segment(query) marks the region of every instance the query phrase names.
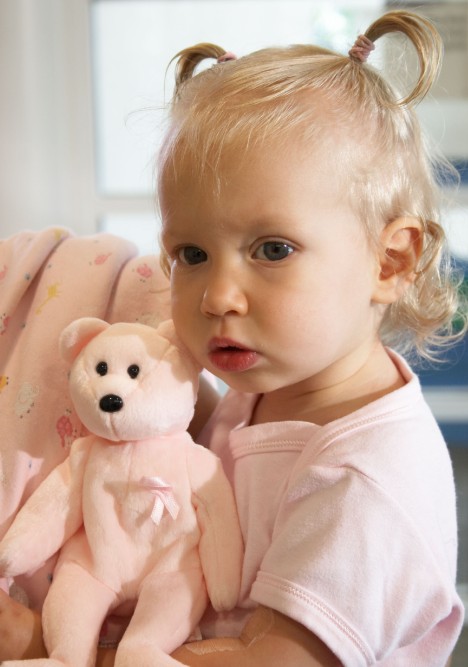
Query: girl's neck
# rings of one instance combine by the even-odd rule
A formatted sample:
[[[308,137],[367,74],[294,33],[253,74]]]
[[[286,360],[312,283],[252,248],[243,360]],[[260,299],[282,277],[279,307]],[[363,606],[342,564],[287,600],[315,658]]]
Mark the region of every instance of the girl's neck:
[[[378,344],[363,364],[345,378],[318,388],[305,382],[295,386],[282,388],[260,396],[252,416],[251,424],[257,424],[281,421],[304,421],[324,425],[351,413],[403,386],[406,382],[382,345]]]

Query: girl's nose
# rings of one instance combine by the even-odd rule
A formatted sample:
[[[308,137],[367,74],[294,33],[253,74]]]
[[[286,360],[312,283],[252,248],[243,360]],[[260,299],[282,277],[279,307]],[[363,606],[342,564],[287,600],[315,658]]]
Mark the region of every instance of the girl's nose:
[[[234,277],[220,275],[211,277],[203,295],[201,306],[202,313],[208,317],[222,317],[228,314],[246,315],[248,308],[248,303],[246,294]]]

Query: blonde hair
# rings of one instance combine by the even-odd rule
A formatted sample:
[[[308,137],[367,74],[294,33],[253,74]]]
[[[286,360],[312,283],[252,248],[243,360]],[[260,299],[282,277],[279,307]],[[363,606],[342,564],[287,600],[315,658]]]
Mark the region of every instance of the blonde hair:
[[[380,332],[383,342],[407,354],[413,351],[426,358],[435,359],[438,351],[466,330],[466,317],[462,316],[461,332],[453,333],[452,322],[458,307],[457,286],[453,278],[443,230],[439,223],[439,191],[435,175],[438,168],[450,173],[450,164],[430,157],[413,107],[430,91],[438,75],[443,49],[441,38],[432,23],[422,16],[402,10],[389,12],[374,22],[364,34],[373,42],[390,33],[403,33],[414,46],[419,62],[419,76],[412,90],[402,98],[379,72],[352,56],[346,56],[310,44],[264,49],[238,59],[219,63],[197,74],[196,67],[207,58],[218,59],[227,52],[214,44],[198,44],[176,54],[176,86],[171,109],[170,125],[159,158],[159,180],[170,170],[176,179],[179,165],[192,165],[193,177],[209,182],[216,192],[219,187],[219,168],[222,157],[234,150],[238,159],[253,146],[270,141],[287,141],[292,132],[300,131],[302,142],[330,142],[330,159],[335,159],[351,201],[364,223],[371,239],[376,242],[383,224],[404,216],[418,218],[423,229],[423,249],[414,282],[400,299],[386,309]],[[319,108],[325,108],[327,113],[316,113]],[[335,150],[339,140],[340,151]]]

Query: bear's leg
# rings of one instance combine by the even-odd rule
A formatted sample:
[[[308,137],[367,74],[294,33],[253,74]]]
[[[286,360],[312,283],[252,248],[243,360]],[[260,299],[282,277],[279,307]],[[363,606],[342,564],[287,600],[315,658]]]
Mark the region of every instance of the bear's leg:
[[[117,651],[115,667],[173,667],[182,664],[171,658],[169,654],[184,642],[197,626],[207,605],[207,595],[201,570],[193,570],[170,573],[153,573],[146,577],[142,584],[136,608],[133,617]]]
[[[73,562],[63,561],[55,571],[54,578],[44,604],[43,613],[43,621],[44,641],[51,660],[39,664],[48,667],[55,665],[74,667],[92,667],[95,662],[100,629],[109,609],[116,603],[116,594],[109,588],[97,580],[77,563]]]

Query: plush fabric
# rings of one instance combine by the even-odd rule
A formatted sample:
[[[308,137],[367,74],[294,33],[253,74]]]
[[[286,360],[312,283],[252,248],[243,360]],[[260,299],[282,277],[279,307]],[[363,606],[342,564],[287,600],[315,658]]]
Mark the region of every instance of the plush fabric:
[[[117,651],[116,665],[144,667],[179,664],[167,655],[189,637],[200,620],[209,598],[217,612],[234,608],[239,594],[242,554],[242,542],[232,490],[217,457],[203,447],[194,444],[186,430],[193,414],[200,369],[178,343],[170,320],[156,329],[140,324],[108,324],[97,318],[84,318],[67,325],[60,339],[61,354],[71,364],[70,391],[77,414],[91,434],[73,442],[69,457],[53,471],[24,504],[0,544],[0,573],[12,577],[40,566],[62,546],[43,610],[44,639],[51,661],[72,667],[93,666],[100,627],[108,612],[128,600],[137,602],[133,617]],[[37,664],[57,664],[44,659]]]
[[[94,316],[112,322],[139,322],[156,326],[170,316],[169,287],[155,256],[138,257],[136,247],[127,241],[109,234],[98,234],[86,237],[76,237],[65,229],[50,228],[39,232],[24,231],[0,242],[0,538],[4,535],[20,507],[38,485],[56,465],[65,459],[75,438],[85,433],[67,392],[67,364],[58,355],[58,341],[61,330],[73,320],[85,316]],[[16,579],[15,591],[22,590],[21,598],[33,608],[40,609],[49,586],[55,559],[51,558],[43,567]],[[3,589],[8,590],[7,582],[3,581]]]

